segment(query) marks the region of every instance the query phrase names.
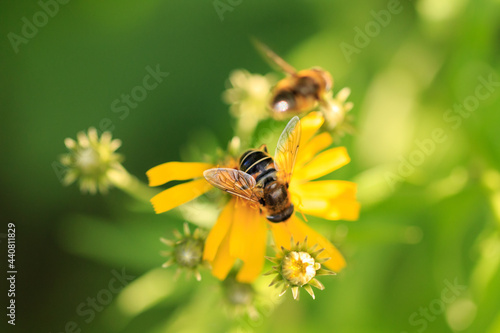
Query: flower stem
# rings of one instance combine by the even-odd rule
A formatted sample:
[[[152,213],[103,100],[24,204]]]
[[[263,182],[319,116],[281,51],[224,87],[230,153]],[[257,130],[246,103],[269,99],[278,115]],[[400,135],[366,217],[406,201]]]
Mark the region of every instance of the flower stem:
[[[150,188],[134,176],[129,173],[125,168],[122,167],[119,169],[110,170],[108,174],[109,178],[113,185],[120,189],[132,197],[140,201],[149,203],[150,199],[154,196],[160,192]]]

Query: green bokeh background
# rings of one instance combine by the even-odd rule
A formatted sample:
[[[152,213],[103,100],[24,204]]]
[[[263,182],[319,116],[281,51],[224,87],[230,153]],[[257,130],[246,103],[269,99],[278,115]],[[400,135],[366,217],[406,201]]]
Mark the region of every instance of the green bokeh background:
[[[177,216],[151,215],[149,206],[139,205],[117,189],[104,196],[82,195],[76,186],[62,187],[52,164],[65,149],[63,139],[109,118],[113,124],[113,136],[123,140],[124,167],[145,182],[145,170],[160,163],[181,159],[187,143],[201,133],[209,132],[221,147],[232,137],[232,121],[221,98],[229,73],[237,67],[264,74],[270,70],[249,42],[251,35],[263,40],[298,69],[318,65],[330,71],[335,79],[334,91],[350,86],[356,135],[342,139],[353,161],[331,177],[357,181],[363,209],[358,222],[310,222],[331,239],[345,255],[349,265],[338,277],[322,279],[326,287],[314,301],[304,296],[295,303],[288,294],[272,313],[263,314],[264,321],[241,326],[260,332],[483,332],[500,333],[500,136],[500,90],[497,85],[467,117],[444,118],[448,110],[474,96],[480,77],[500,81],[500,0],[400,1],[401,10],[357,52],[346,58],[341,49],[342,42],[355,46],[356,27],[362,30],[375,22],[371,11],[387,10],[390,1],[234,1],[221,20],[212,1],[70,1],[15,53],[7,37],[10,31],[20,35],[24,16],[31,20],[40,7],[36,2],[3,1],[0,12],[1,58],[0,62],[2,231],[5,235],[9,219],[17,224],[17,326],[6,325],[4,314],[1,325],[15,332],[62,332],[67,322],[74,321],[83,332],[219,332],[240,327],[225,316],[216,282],[206,273],[201,289],[194,282],[172,281],[172,270],[156,271],[164,260],[157,253],[165,248],[157,239],[183,223]],[[119,295],[88,323],[75,312],[78,305],[108,286],[113,271],[125,268],[128,274],[157,281],[159,299],[150,307],[131,315],[121,309]],[[147,66],[155,67],[171,74],[122,120],[110,109],[113,101],[142,82]],[[387,180],[389,174],[401,176],[402,159],[417,158],[418,142],[428,142],[434,129],[441,129],[447,140],[436,144],[430,153],[392,187]],[[439,301],[447,280],[467,287],[441,311]],[[425,319],[418,311],[432,306],[440,312]],[[130,304],[140,304],[141,293],[129,297]],[[6,252],[5,238],[1,238],[2,252]]]

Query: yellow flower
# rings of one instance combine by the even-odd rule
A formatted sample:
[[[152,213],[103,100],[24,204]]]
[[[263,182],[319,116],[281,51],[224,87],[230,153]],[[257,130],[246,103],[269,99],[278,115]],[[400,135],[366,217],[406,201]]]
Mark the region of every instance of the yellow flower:
[[[303,243],[299,242],[295,243],[292,237],[289,251],[281,247],[281,249],[276,257],[267,257],[267,259],[277,265],[270,271],[263,275],[277,274],[269,286],[275,285],[276,287],[283,286],[280,295],[281,297],[288,289],[292,289],[292,294],[294,299],[298,300],[299,296],[299,288],[304,288],[315,300],[315,294],[311,287],[312,286],[323,291],[324,285],[315,278],[321,275],[335,275],[335,273],[322,267],[321,263],[327,261],[328,258],[319,259],[319,255],[325,249],[317,249],[317,245],[310,247],[307,246],[307,238]]]
[[[330,220],[357,220],[360,206],[355,198],[356,190],[356,184],[348,181],[330,180],[310,181],[324,176],[351,162],[344,146],[323,150],[332,144],[332,136],[326,132],[313,136],[323,124],[324,118],[316,111],[301,119],[302,133],[300,146],[289,189],[292,195],[292,201],[297,208],[304,213],[324,218]]]
[[[336,272],[340,271],[345,265],[345,261],[341,254],[328,240],[312,229],[294,215],[286,222],[271,223],[261,213],[258,207],[239,197],[233,197],[222,211],[207,238],[204,251],[204,259],[212,263],[212,274],[223,281],[239,258],[243,263],[235,278],[240,282],[251,282],[259,276],[263,267],[267,241],[267,230],[271,230],[276,247],[290,249],[290,239],[307,239],[307,246],[317,245],[324,250],[318,258],[329,258],[323,265]],[[331,134],[325,133],[314,136],[325,121],[320,113],[314,112],[301,119],[301,143],[289,189],[293,203],[298,211],[332,220],[354,220],[358,218],[359,204],[355,198],[356,186],[353,182],[329,180],[310,182],[341,167],[350,161],[345,148],[341,147],[333,148],[324,151],[332,142]],[[147,172],[152,187],[174,180],[196,179],[190,182],[175,186],[160,193],[151,200],[157,213],[164,212],[195,198],[209,190],[212,186],[202,178],[203,171],[215,167],[211,164],[170,162],[156,167]]]
[[[213,187],[203,178],[203,172],[208,169],[214,167],[214,165],[207,163],[168,162],[157,166],[147,171],[147,175],[149,180],[149,186],[158,186],[176,180],[184,180],[193,179],[192,181],[177,185],[161,192],[152,198],[151,202],[157,214],[162,213],[188,202],[209,191]]]

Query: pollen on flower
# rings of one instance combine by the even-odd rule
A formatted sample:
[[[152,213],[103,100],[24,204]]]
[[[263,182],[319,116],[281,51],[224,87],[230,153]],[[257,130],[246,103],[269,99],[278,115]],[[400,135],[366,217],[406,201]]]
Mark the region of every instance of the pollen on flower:
[[[268,257],[266,258],[278,266],[273,266],[273,270],[269,271],[264,275],[276,274],[275,278],[271,282],[270,286],[275,285],[276,287],[283,286],[280,297],[290,288],[294,299],[299,299],[299,288],[305,289],[311,296],[314,300],[315,296],[311,286],[323,290],[324,286],[314,277],[322,275],[335,275],[335,273],[321,267],[321,263],[328,261],[330,258],[318,258],[319,254],[325,249],[316,250],[317,246],[307,247],[307,236],[303,243],[298,242],[294,243],[293,237],[291,240],[291,249],[288,250],[283,247],[276,257]]]
[[[106,193],[111,184],[109,176],[110,171],[115,170],[123,170],[121,163],[123,156],[114,152],[121,146],[121,141],[117,139],[112,140],[111,133],[105,132],[99,137],[95,128],[89,128],[88,133],[78,132],[76,141],[70,138],[65,138],[65,144],[70,152],[61,156],[60,161],[67,169],[63,182],[66,186],[79,179],[81,192],[89,192],[93,194],[97,192]]]
[[[317,263],[313,257],[309,253],[305,252],[301,252],[291,251],[283,258],[282,265],[282,273],[283,277],[295,285],[302,286],[308,283],[311,279],[315,277],[317,270],[321,268],[321,264]]]

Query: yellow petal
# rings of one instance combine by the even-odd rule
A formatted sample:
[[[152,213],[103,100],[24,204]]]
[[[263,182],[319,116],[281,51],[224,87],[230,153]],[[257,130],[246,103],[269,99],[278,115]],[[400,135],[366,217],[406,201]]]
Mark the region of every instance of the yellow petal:
[[[237,281],[248,283],[256,279],[260,274],[263,268],[266,245],[267,226],[265,221],[260,215],[259,210],[249,205],[247,201],[237,198],[235,202],[232,226],[230,230],[229,251],[229,255],[233,258],[242,259],[243,265],[236,277]]]
[[[325,151],[316,156],[314,159],[304,166],[296,170],[293,176],[294,179],[299,181],[304,180],[309,180],[318,178],[330,173],[349,163],[350,159],[345,148],[346,147],[337,147]]]
[[[290,187],[291,192],[298,195],[302,197],[306,197],[310,198],[314,197],[327,198],[338,198],[355,199],[357,189],[357,185],[354,183],[349,181],[331,180],[326,180],[322,181],[313,181],[300,184],[301,183],[292,183]]]
[[[291,243],[291,238],[293,237],[294,242],[301,242],[305,240],[306,235],[298,226],[298,221],[300,221],[294,214],[290,219],[285,222],[277,223],[271,225],[273,237],[275,241],[276,246],[279,248],[283,247],[289,250]]]
[[[204,178],[196,180],[178,185],[163,191],[155,196],[150,200],[157,214],[165,212],[171,209],[181,205],[209,191],[212,187]]]
[[[249,283],[256,279],[260,274],[263,268],[266,245],[267,224],[260,214],[259,210],[250,206],[245,200],[238,198],[235,205],[233,225],[231,229],[230,252],[231,256],[242,260],[244,264],[238,273],[236,279],[241,282]]]
[[[220,280],[224,280],[234,264],[237,258],[230,256],[229,246],[230,242],[230,232],[228,232],[222,242],[217,253],[213,262],[212,263],[212,274]]]
[[[301,197],[296,206],[298,211],[309,215],[313,215],[317,216],[327,211],[329,204],[328,199],[324,198],[309,198]]]
[[[310,140],[323,124],[324,120],[323,116],[318,112],[311,112],[301,119],[301,137],[300,146],[303,146]]]
[[[259,216],[259,211],[250,207],[245,201],[244,199],[237,198],[235,205],[233,226],[231,230],[230,251],[231,255],[242,260],[247,254],[249,246],[252,241],[253,233],[255,230]]]
[[[269,224],[276,249],[277,250],[281,249],[282,246],[288,249],[290,248],[291,235],[292,235],[288,227],[288,220],[287,222],[277,223],[269,223]]]
[[[213,167],[213,165],[205,163],[199,163],[173,162],[169,162],[157,166],[152,168],[146,172],[149,180],[149,186],[156,186],[161,185],[173,180],[186,180],[194,178],[202,177],[204,171]]]
[[[245,238],[246,246],[246,251],[241,259],[243,260],[244,264],[236,276],[236,280],[240,282],[249,283],[253,282],[262,272],[264,264],[264,258],[266,250],[267,232],[267,222],[260,216],[253,221],[253,226],[245,228],[248,232]]]
[[[303,241],[307,235],[307,243],[310,247],[318,243],[318,249],[324,248],[324,250],[319,256],[319,258],[331,258],[323,264],[333,271],[338,272],[346,265],[345,260],[338,250],[325,238],[307,225],[294,215],[286,222],[271,225],[273,237],[278,248],[282,246],[287,249],[290,249],[290,240],[293,235],[294,241]]]
[[[296,162],[296,167],[300,167],[310,161],[316,154],[330,146],[333,141],[332,136],[328,133],[324,132],[314,137],[307,143],[306,143],[304,147],[300,147]]]
[[[295,183],[290,186],[292,193],[292,200],[298,210],[306,214],[317,216],[330,220],[356,220],[359,216],[360,204],[356,200],[356,184],[351,182],[345,181],[328,180],[324,181],[309,182],[302,184]]]
[[[230,229],[233,218],[235,199],[231,199],[231,200],[224,208],[220,214],[215,224],[212,228],[206,240],[204,248],[204,254],[203,256],[204,260],[211,261],[214,259],[222,241],[227,234]]]
[[[316,216],[329,220],[346,220],[353,221],[359,219],[360,203],[354,200],[343,200],[319,198],[315,198],[311,199],[305,199],[301,200],[299,205],[297,205],[297,210],[305,214]]]
[[[344,257],[342,255],[333,244],[320,234],[315,231],[303,222],[296,217],[294,223],[295,223],[297,228],[301,230],[303,234],[307,235],[308,239],[308,245],[313,246],[314,244],[318,244],[318,248],[322,248],[325,250],[317,258],[331,258],[323,264],[330,269],[336,272],[338,272],[344,268],[346,264]]]
[[[329,220],[344,220],[353,221],[359,219],[360,203],[354,200],[338,200],[332,199],[329,203],[328,210],[324,213],[316,215]]]

